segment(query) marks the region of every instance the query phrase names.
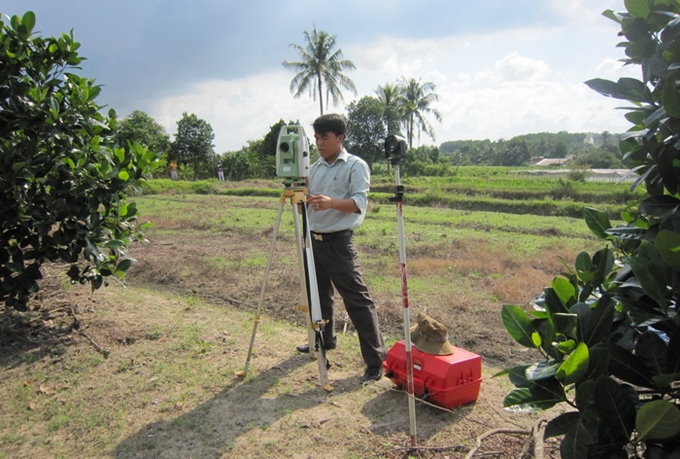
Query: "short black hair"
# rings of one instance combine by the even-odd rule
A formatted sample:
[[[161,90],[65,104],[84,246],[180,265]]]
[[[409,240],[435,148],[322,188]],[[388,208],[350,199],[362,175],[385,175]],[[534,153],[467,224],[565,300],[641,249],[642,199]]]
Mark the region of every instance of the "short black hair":
[[[337,136],[342,135],[347,136],[347,125],[344,116],[337,114],[324,114],[316,119],[313,124],[314,132],[317,134],[325,134],[331,132]]]

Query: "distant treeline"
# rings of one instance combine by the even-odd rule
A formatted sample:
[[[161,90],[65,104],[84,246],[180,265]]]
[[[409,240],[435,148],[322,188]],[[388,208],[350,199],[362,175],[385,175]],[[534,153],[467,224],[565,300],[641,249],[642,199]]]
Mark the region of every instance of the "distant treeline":
[[[479,165],[512,166],[530,165],[533,158],[564,158],[574,156],[574,164],[588,166],[594,168],[622,168],[621,153],[618,147],[621,134],[612,134],[608,132],[596,133],[570,133],[562,131],[557,133],[535,133],[516,136],[509,140],[459,140],[443,142],[440,146],[440,153],[454,164],[459,165]]]

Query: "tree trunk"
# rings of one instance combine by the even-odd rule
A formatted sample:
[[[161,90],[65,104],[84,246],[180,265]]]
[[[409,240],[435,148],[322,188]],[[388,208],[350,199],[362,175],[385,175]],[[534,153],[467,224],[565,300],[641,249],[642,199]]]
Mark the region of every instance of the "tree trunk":
[[[317,74],[318,87],[319,97],[320,111],[320,115],[323,115],[323,100],[322,83],[321,76]]]

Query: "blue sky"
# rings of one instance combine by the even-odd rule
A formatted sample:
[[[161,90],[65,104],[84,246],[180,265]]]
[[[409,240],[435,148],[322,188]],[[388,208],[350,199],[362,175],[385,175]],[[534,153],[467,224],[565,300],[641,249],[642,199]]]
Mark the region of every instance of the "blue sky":
[[[595,77],[613,79],[640,74],[637,68],[621,68],[616,24],[600,15],[605,9],[623,10],[623,0],[488,0],[482,3],[457,0],[349,0],[342,2],[322,0],[148,0],[104,2],[77,0],[0,0],[0,11],[9,16],[31,10],[37,14],[36,30],[46,37],[74,30],[76,40],[82,43],[81,54],[87,58],[80,73],[104,86],[98,101],[116,110],[122,118],[135,109],[146,111],[173,135],[183,112],[193,113],[210,123],[215,133],[215,150],[220,153],[239,149],[250,140],[261,139],[278,120],[299,120],[307,130],[318,113],[318,103],[306,96],[295,100],[288,88],[294,72],[282,68],[281,61],[299,59],[289,44],[303,44],[303,31],[318,28],[336,36],[345,58],[353,61],[358,70],[347,73],[358,89],[358,96],[344,92],[345,104],[374,92],[381,85],[412,77],[435,83],[440,100],[435,106],[444,117],[441,123],[431,120],[437,138],[421,137],[421,145],[461,139],[500,139],[533,132],[623,132],[629,127],[618,107],[621,103],[604,97],[587,88],[582,82]],[[345,113],[344,103],[327,110]]]

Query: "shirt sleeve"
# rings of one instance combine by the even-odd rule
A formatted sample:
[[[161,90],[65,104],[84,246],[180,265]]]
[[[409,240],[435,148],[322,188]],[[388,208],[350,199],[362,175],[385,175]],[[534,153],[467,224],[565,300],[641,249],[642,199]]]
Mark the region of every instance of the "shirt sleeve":
[[[365,213],[367,202],[367,195],[370,188],[370,170],[366,162],[360,159],[359,159],[352,164],[350,179],[350,196],[355,202],[361,214]]]

